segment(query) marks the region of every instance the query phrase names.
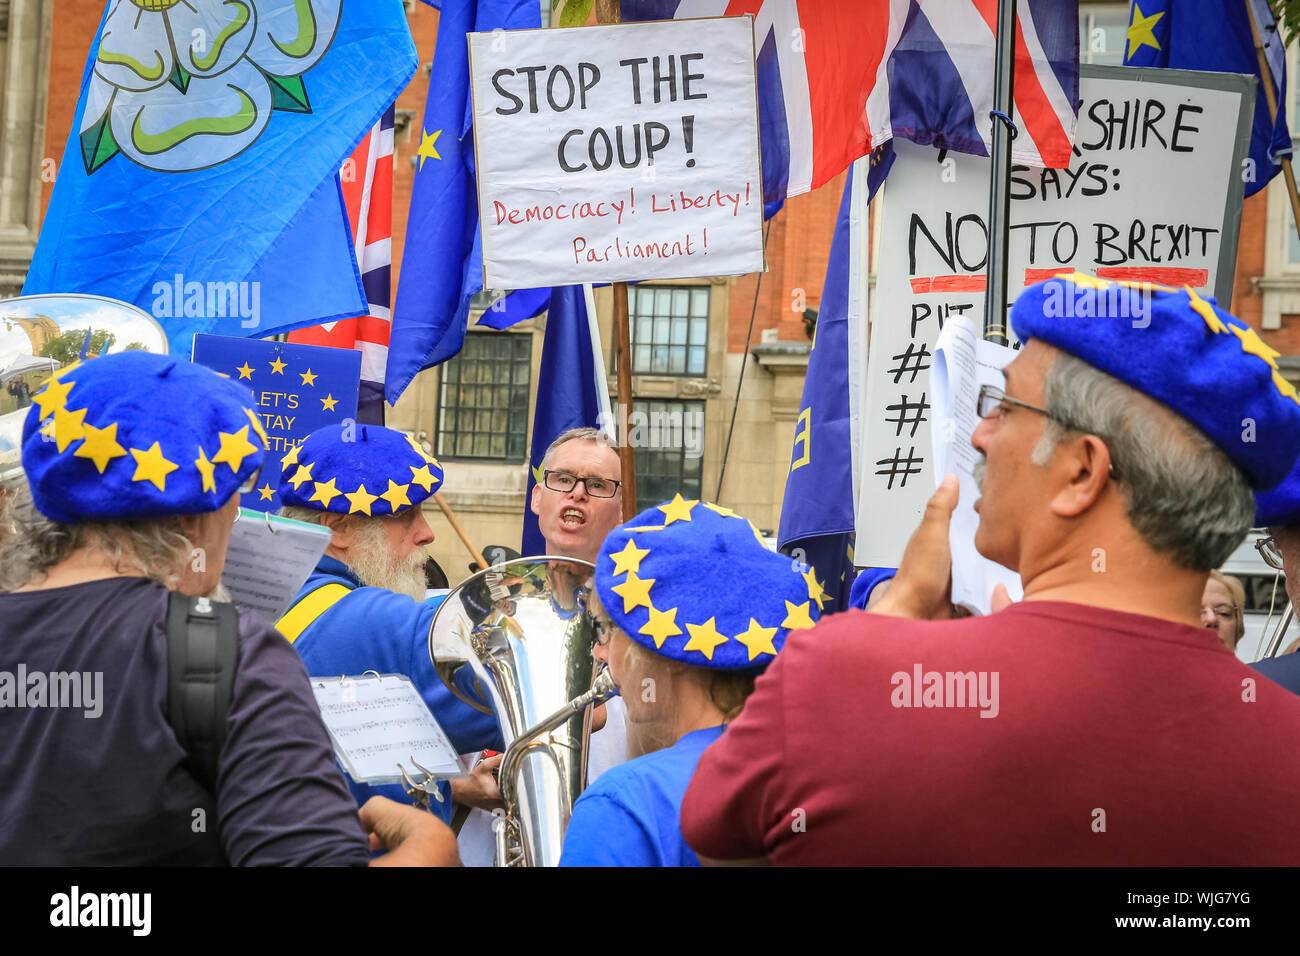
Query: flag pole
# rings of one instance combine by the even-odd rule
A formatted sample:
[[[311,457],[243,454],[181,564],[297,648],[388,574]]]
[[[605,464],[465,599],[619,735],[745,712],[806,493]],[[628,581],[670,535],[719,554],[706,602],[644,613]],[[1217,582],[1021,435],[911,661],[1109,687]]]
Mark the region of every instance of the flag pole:
[[[1270,122],[1276,124],[1278,106],[1272,80],[1271,70],[1262,43],[1260,31],[1255,19],[1249,0],[1243,0],[1250,25],[1261,79],[1269,112]],[[1300,235],[1300,195],[1297,191],[1297,185],[1290,157],[1285,155],[1281,161],[1284,178],[1286,183],[1293,215],[1293,221],[1299,237]]]
[[[619,422],[625,423],[632,407],[632,395],[628,291],[626,282],[612,282],[614,308],[613,321],[617,371]],[[638,513],[636,485],[635,455],[624,426],[620,441],[623,519],[628,521]],[[621,23],[621,0],[596,0],[596,16],[598,25]]]
[[[435,492],[432,497],[459,538],[471,556],[478,564],[480,571],[490,566],[480,551],[472,542],[456,517],[452,509],[439,492]]]
[[[1016,131],[1012,122],[1015,49],[1016,0],[999,0],[998,4],[992,125],[991,172],[988,226],[988,252],[986,264],[986,291],[983,326],[983,339],[1007,346],[1006,309],[1007,300],[1011,143]]]

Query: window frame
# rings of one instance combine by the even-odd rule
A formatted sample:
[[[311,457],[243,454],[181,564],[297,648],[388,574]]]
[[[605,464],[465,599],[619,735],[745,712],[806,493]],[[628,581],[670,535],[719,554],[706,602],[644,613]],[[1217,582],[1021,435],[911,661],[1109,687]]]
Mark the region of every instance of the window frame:
[[[656,477],[672,478],[677,484],[673,491],[679,491],[687,498],[700,498],[703,494],[705,450],[707,439],[707,400],[701,399],[649,396],[638,396],[633,399],[631,412],[645,411],[647,415],[647,440],[657,437],[655,432],[650,431],[654,405],[668,406],[669,415],[677,407],[681,407],[682,417],[683,440],[677,454],[677,460],[681,466],[676,477],[657,473]],[[689,480],[698,483],[698,487],[688,494],[684,482],[685,463],[688,459],[685,438],[687,417],[693,410],[697,412],[700,437],[700,454],[694,458],[698,474]],[[650,446],[639,445],[636,450],[637,474],[637,509],[638,513],[659,503],[666,498],[647,496],[644,490],[646,486],[641,470],[649,455],[671,454],[673,450]],[[628,430],[635,427],[629,419]]]
[[[709,373],[712,296],[712,286],[708,284],[647,284],[629,285],[629,333],[633,375],[675,378],[707,378]],[[654,323],[661,318],[666,319],[668,341],[661,344],[669,350],[669,370],[674,349],[680,349],[685,358],[683,371],[654,371],[652,359],[646,369],[639,369],[637,363],[637,348],[653,349]],[[639,315],[635,308],[636,301],[646,293],[669,292],[669,315],[660,316],[652,309],[649,315]],[[683,316],[673,316],[672,311],[673,293],[682,292],[687,295],[687,313]],[[637,330],[639,320],[648,320],[651,324],[651,342],[638,345]],[[685,323],[685,342],[680,344],[672,342],[674,320]],[[700,349],[703,356],[703,369],[693,372],[690,367],[692,349]],[[696,314],[691,304],[697,292],[704,292],[704,308],[702,314]],[[698,342],[692,339],[692,326],[697,320],[702,321],[703,335]],[[612,349],[609,368],[612,376],[617,376],[617,349]]]
[[[522,392],[523,414],[511,411],[510,394],[504,407],[474,405],[463,408],[459,402],[451,405],[447,400],[449,385],[448,372],[453,363],[465,361],[465,347],[440,367],[437,388],[437,404],[434,416],[433,453],[439,460],[514,465],[528,462],[528,439],[529,405],[534,387],[532,361],[533,344],[531,331],[468,331],[465,338],[466,345],[472,340],[507,337],[508,348],[518,353],[509,356],[510,380],[505,383],[481,382],[466,383],[458,377],[455,386],[501,387]],[[457,415],[463,411],[476,412],[485,410],[504,415],[506,454],[500,456],[464,454],[443,450],[442,442],[445,436],[454,442],[459,429],[444,427],[444,415]],[[509,448],[513,427],[518,422],[521,445],[520,455],[512,455]],[[514,368],[521,366],[527,370],[526,382],[519,384],[514,383]],[[490,438],[497,433],[492,431],[480,432],[476,428],[469,431],[471,435],[487,434]]]

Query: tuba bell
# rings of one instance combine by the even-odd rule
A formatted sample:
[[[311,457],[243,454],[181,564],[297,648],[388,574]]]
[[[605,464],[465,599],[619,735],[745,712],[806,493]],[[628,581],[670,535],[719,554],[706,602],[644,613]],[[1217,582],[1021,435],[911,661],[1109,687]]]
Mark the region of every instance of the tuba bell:
[[[472,576],[448,594],[435,615],[429,634],[429,652],[436,672],[455,697],[483,712],[487,709],[461,692],[452,675],[463,666],[471,667],[484,697],[491,699],[507,748],[497,775],[506,813],[494,822],[498,866],[556,866],[572,808],[584,784],[590,730],[589,707],[616,693],[607,671],[595,676],[595,627],[587,609],[593,565],[568,558],[535,557],[494,566]]]

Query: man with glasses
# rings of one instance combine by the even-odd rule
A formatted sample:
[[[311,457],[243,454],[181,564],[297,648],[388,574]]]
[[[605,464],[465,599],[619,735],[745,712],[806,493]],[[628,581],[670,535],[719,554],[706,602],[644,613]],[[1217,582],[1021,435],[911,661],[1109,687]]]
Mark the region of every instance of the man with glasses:
[[[1171,865],[1290,864],[1300,857],[1300,829],[1292,819],[1300,797],[1300,764],[1276,756],[1300,751],[1300,699],[1257,677],[1196,620],[1204,582],[1245,537],[1256,509],[1252,492],[1278,486],[1300,455],[1300,399],[1277,373],[1272,354],[1251,329],[1190,290],[1133,289],[1078,274],[1023,289],[1010,314],[1022,350],[1005,370],[1005,390],[984,392],[972,444],[979,454],[976,546],[981,554],[1020,573],[1025,599],[986,616],[940,622],[950,603],[948,527],[959,489],[950,475],[932,497],[889,591],[870,614],[848,611],[792,636],[728,731],[703,755],[682,806],[683,834],[701,858],[800,864]],[[1149,310],[1132,308],[1131,295],[1149,296]]]
[[[622,522],[621,461],[615,443],[600,429],[585,427],[564,431],[550,444],[542,460],[543,480],[533,487],[530,505],[546,543],[547,554],[578,559],[595,564],[605,537]],[[619,697],[596,709],[593,719],[593,733],[587,776],[592,781],[607,769],[626,760],[625,704]],[[603,648],[596,650],[596,657],[605,663]]]
[[[1300,463],[1279,487],[1258,496],[1255,524],[1268,530],[1268,536],[1257,543],[1260,555],[1271,568],[1285,574],[1285,587],[1293,613],[1300,615]],[[1261,673],[1295,693],[1300,694],[1300,653],[1291,653],[1260,661],[1253,666]]]

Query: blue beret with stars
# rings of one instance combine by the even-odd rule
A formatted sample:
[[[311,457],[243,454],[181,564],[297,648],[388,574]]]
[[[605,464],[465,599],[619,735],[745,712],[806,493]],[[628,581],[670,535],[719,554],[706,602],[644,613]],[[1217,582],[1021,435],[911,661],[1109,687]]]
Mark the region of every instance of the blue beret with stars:
[[[1300,461],[1276,488],[1256,495],[1257,510],[1254,523],[1255,527],[1270,527],[1294,525],[1300,525]]]
[[[395,514],[417,505],[435,493],[443,481],[443,467],[406,434],[382,426],[349,422],[319,428],[281,457],[280,495],[282,504],[322,511],[370,516]]]
[[[217,511],[260,469],[267,445],[265,433],[253,410],[251,393],[208,369],[179,358],[140,351],[127,351],[76,363],[58,371],[34,397],[24,425],[22,460],[36,507],[46,518],[69,525],[90,521],[131,520]]]
[[[1264,343],[1254,330],[1190,288],[1174,289],[1155,285],[1120,283],[1076,273],[1032,285],[1019,294],[1011,311],[1011,324],[1021,343],[1035,338],[1057,347],[1167,406],[1193,424],[1238,466],[1257,492],[1278,486],[1300,456],[1300,394],[1281,374],[1275,359],[1281,354]]]
[[[697,666],[729,670],[760,670],[772,661],[792,629],[811,628],[820,617],[825,592],[812,569],[766,547],[753,523],[729,510],[707,502],[685,499],[679,493],[673,500],[646,511],[612,531],[604,541],[595,567],[595,585],[601,602],[612,622],[632,640],[661,656]]]

